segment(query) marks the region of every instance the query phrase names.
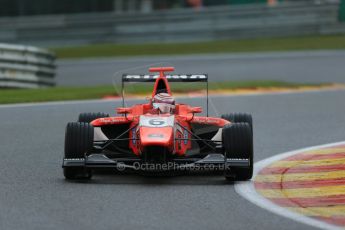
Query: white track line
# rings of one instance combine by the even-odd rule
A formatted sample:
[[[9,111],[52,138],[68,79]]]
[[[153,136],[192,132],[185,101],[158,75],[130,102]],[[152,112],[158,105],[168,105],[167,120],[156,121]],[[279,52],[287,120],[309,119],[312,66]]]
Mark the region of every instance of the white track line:
[[[235,184],[235,189],[237,193],[243,197],[256,205],[260,207],[276,214],[293,220],[302,223],[318,228],[323,229],[344,229],[334,225],[328,224],[325,222],[314,219],[291,211],[283,207],[277,205],[262,196],[258,194],[254,186],[254,181],[247,181],[245,182],[240,182]],[[331,147],[345,144],[345,140],[344,142],[340,142],[322,145],[305,148],[297,150],[276,155],[266,159],[259,161],[254,164],[254,172],[253,179],[258,173],[258,172],[272,163],[294,155],[303,152],[323,148]]]

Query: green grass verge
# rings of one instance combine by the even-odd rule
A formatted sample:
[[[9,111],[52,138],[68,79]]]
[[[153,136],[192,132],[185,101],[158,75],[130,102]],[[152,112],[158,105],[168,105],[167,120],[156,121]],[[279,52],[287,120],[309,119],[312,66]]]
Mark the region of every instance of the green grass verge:
[[[124,56],[157,55],[168,55],[189,54],[212,53],[244,52],[249,51],[281,51],[304,50],[337,49],[345,49],[345,35],[335,35],[333,36],[317,36],[297,37],[275,38],[254,39],[217,41],[207,42],[181,43],[155,44],[99,44],[75,47],[53,48],[52,50],[56,53],[59,58],[76,58],[99,57]]]
[[[59,87],[43,89],[0,89],[0,104],[36,102],[59,101],[93,99],[99,99],[107,95],[119,95],[114,86],[96,86],[94,87]],[[213,82],[209,83],[209,90],[227,90],[244,89],[267,88],[277,87],[284,88],[296,88],[306,86],[325,86],[329,84],[301,84],[278,81],[262,80],[264,81],[244,81],[222,82]],[[196,91],[205,89],[205,84],[179,83],[172,83],[171,86],[173,92],[179,93]],[[126,86],[126,95],[131,94],[138,94],[140,95],[145,94],[149,96],[152,90],[152,84],[137,84],[133,85],[131,84]]]

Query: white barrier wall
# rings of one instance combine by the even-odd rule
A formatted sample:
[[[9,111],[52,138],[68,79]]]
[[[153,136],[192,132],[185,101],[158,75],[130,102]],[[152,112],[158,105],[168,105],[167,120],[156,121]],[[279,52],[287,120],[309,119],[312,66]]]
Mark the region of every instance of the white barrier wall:
[[[0,42],[0,88],[35,88],[50,87],[55,85],[54,77],[55,75],[55,55],[47,50],[29,46],[2,44]]]

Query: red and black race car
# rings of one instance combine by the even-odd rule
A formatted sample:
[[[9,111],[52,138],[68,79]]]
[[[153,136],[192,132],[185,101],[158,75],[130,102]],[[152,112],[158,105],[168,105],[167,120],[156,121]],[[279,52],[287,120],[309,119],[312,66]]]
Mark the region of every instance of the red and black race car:
[[[253,173],[253,131],[251,115],[238,113],[224,115],[220,118],[208,116],[208,75],[166,75],[165,72],[174,72],[174,67],[160,67],[158,68],[150,68],[150,72],[159,72],[159,75],[122,75],[122,91],[123,107],[117,109],[118,116],[111,117],[107,114],[101,113],[80,113],[78,122],[68,123],[65,135],[65,153],[63,161],[63,171],[66,179],[91,179],[93,170],[99,168],[134,169],[152,172],[170,172],[176,170],[223,170],[226,180],[250,180]],[[175,103],[168,82],[205,82],[207,86],[207,116],[197,116],[198,113],[202,113],[202,107],[193,107],[189,105]],[[128,107],[124,107],[124,86],[125,82],[155,82],[152,95],[149,102]]]

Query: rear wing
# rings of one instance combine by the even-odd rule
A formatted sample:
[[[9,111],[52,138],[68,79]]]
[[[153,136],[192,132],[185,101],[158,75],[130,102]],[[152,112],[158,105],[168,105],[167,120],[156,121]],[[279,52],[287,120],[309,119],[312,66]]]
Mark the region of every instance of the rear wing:
[[[164,75],[164,76],[168,81],[169,82],[205,82],[206,84],[206,92],[207,94],[206,96],[207,118],[209,114],[209,100],[208,98],[209,94],[208,75],[206,74],[180,74],[182,75],[172,74],[170,75]],[[159,79],[160,75],[136,75],[124,74],[122,77],[122,87],[121,91],[122,95],[122,107],[125,107],[124,90],[125,83],[135,82],[139,83],[140,82],[144,83],[147,82],[155,82],[158,77]]]
[[[208,82],[208,76],[205,74],[196,74],[194,75],[190,74],[187,74],[183,75],[165,75],[166,79],[170,82]],[[130,75],[124,74],[122,78],[122,82],[155,82],[159,75]]]

